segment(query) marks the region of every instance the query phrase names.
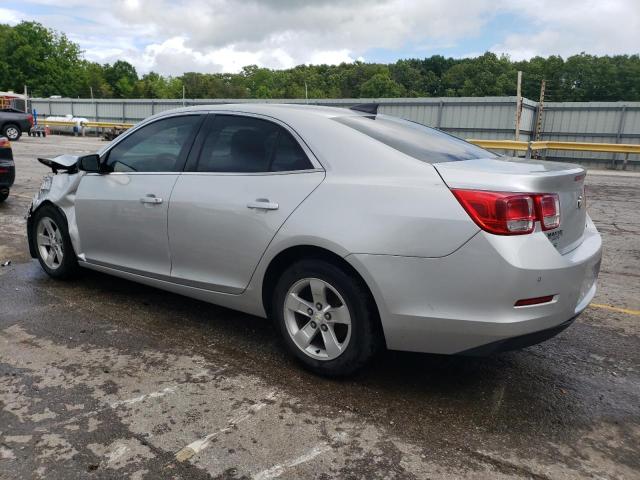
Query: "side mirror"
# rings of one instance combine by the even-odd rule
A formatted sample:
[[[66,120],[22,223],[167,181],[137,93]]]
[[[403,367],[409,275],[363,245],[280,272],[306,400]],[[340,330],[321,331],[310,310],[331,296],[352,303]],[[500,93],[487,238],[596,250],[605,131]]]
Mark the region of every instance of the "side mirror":
[[[84,155],[86,156],[79,157],[77,165],[79,170],[84,171],[90,173],[101,173],[100,157],[96,154]]]

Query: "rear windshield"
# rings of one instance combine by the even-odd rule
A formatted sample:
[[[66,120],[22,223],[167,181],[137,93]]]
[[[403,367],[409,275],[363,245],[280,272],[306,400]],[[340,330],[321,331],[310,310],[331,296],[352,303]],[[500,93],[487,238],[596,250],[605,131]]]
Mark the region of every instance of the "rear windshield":
[[[416,123],[385,115],[380,114],[375,116],[352,116],[334,117],[333,120],[350,127],[405,154],[427,163],[437,163],[486,158],[496,158],[496,155],[486,150],[441,131]]]

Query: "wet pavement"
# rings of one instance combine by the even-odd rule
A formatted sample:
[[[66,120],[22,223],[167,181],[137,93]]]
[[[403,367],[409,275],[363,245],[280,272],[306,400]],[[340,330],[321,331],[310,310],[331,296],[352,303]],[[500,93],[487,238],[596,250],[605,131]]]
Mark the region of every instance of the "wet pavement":
[[[0,479],[145,478],[258,478],[506,478],[640,478],[640,175],[588,175],[588,208],[605,241],[605,251],[597,298],[572,327],[544,344],[488,358],[466,358],[386,352],[355,377],[339,381],[322,379],[303,371],[286,355],[268,321],[89,271],[73,282],[53,281],[27,253],[24,214],[47,169],[35,161],[37,155],[94,150],[104,144],[97,139],[68,137],[26,138],[14,143],[18,177],[12,195],[0,208],[0,261],[13,260],[10,266],[0,268]]]

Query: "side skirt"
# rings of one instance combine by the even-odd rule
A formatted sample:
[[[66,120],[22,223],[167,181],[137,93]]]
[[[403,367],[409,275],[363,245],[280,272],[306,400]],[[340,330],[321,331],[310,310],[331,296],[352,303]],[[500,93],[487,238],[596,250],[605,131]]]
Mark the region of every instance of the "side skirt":
[[[242,293],[238,294],[222,293],[191,286],[176,283],[151,277],[136,273],[133,273],[102,265],[98,265],[87,261],[79,261],[78,263],[81,267],[119,277],[128,280],[164,290],[174,293],[239,311],[249,314],[265,318],[266,316],[260,300],[255,300],[248,289]]]

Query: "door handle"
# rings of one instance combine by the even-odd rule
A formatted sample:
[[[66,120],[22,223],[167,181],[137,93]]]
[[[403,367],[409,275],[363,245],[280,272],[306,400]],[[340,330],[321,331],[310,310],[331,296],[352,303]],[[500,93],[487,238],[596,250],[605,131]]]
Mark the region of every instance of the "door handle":
[[[279,207],[278,203],[270,202],[269,199],[259,198],[254,201],[247,204],[247,207],[251,209],[268,210],[277,210]]]
[[[144,204],[160,204],[163,202],[162,198],[157,197],[153,194],[148,194],[144,197],[140,198],[140,202]]]

